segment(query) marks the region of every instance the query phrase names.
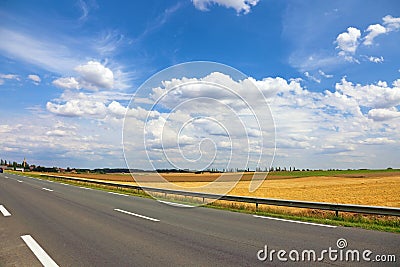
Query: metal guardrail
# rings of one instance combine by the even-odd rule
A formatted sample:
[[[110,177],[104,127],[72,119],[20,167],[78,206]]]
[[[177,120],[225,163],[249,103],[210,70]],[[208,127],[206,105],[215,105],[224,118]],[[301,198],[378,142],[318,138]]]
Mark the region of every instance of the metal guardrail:
[[[370,206],[347,204],[341,204],[321,202],[313,202],[293,200],[287,200],[264,198],[249,197],[226,195],[213,194],[196,192],[185,191],[166,189],[147,187],[138,186],[126,184],[121,184],[103,181],[63,176],[42,174],[40,175],[65,180],[75,181],[122,188],[146,191],[175,195],[196,197],[204,199],[209,199],[222,200],[236,202],[252,203],[256,204],[257,209],[259,204],[290,207],[315,209],[335,211],[337,216],[339,212],[344,212],[359,213],[380,215],[393,216],[400,216],[400,208],[376,206]]]

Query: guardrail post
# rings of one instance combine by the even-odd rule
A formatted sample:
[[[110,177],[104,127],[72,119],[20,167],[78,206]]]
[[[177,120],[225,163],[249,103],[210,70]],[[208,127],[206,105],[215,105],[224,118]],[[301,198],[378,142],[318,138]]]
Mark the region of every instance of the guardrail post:
[[[256,213],[258,210],[258,202],[256,202]]]
[[[339,217],[339,212],[337,208],[335,211],[335,216],[338,217]]]

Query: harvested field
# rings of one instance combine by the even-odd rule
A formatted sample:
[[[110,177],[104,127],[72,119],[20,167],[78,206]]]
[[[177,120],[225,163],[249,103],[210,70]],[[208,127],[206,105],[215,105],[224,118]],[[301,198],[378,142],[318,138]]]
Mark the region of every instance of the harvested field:
[[[171,188],[185,190],[212,193],[226,193],[226,188],[234,188],[228,193],[231,195],[250,196],[270,198],[298,200],[353,204],[383,206],[400,207],[400,171],[392,171],[370,172],[366,171],[350,173],[342,172],[332,174],[327,172],[325,174],[330,176],[322,176],[323,173],[315,173],[320,176],[299,177],[295,175],[275,174],[269,175],[257,190],[253,192],[249,192],[250,179],[252,178],[252,173],[246,173],[237,185],[232,182],[237,174],[224,174],[222,181],[214,182],[221,174],[209,173],[201,174],[185,173],[181,174],[173,173],[161,174],[164,178],[172,183],[158,183],[156,178],[157,174],[151,173],[141,174],[140,179],[140,184],[152,187]],[[64,174],[67,176],[72,176],[93,179],[136,184],[129,174]]]

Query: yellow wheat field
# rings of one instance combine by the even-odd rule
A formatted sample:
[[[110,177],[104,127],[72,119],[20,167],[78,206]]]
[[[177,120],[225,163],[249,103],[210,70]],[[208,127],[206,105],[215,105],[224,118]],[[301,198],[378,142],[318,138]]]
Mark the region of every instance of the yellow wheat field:
[[[239,182],[229,191],[228,195],[248,196],[283,199],[337,203],[381,206],[400,207],[400,173],[380,173],[378,174],[364,175],[359,177],[331,176],[304,177],[300,178],[271,176],[266,179],[256,191],[250,193],[249,188],[250,183],[249,179],[243,179]],[[226,188],[230,188],[234,183],[227,181],[214,182],[218,174],[193,175],[195,174],[162,174],[172,183],[162,183],[152,182],[151,178],[153,174],[146,174],[150,181],[145,183],[141,182],[140,185],[145,186],[177,189],[211,193],[226,193]],[[136,184],[128,174],[123,175],[119,174],[105,174],[101,175],[95,174],[76,174],[75,176],[93,179],[110,180],[120,183]]]

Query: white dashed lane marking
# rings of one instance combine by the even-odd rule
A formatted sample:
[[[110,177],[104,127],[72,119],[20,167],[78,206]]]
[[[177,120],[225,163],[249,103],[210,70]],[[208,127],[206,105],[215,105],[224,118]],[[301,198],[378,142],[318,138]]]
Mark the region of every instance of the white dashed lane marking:
[[[11,213],[2,205],[0,205],[0,211],[3,215],[5,217],[11,216]]]
[[[53,192],[53,190],[51,189],[46,188],[42,188],[42,190],[47,190],[45,191]]]
[[[43,266],[48,267],[54,267],[58,266],[56,262],[50,257],[30,235],[23,235],[25,236],[20,236],[29,248],[34,254],[42,264]]]
[[[156,222],[159,222],[160,220],[153,218],[142,215],[127,211],[119,209],[113,209],[116,211],[130,215],[145,219]]]

